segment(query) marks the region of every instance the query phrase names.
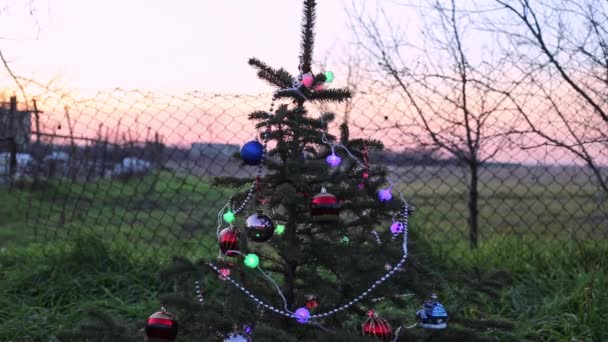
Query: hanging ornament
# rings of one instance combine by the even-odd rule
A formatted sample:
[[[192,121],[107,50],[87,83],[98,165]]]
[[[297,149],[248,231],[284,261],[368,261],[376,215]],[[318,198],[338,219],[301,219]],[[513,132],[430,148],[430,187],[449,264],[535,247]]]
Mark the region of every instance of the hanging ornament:
[[[175,340],[178,332],[178,324],[176,320],[173,315],[169,313],[163,308],[161,308],[161,311],[156,312],[149,317],[146,323],[145,332],[149,342],[171,341]]]
[[[433,293],[430,299],[424,302],[422,308],[416,314],[416,320],[423,328],[430,329],[443,329],[447,327],[448,314],[442,305],[437,299],[437,295]]]
[[[326,158],[326,162],[328,163],[330,167],[337,167],[339,166],[341,162],[341,158],[337,155],[335,153],[332,147],[332,153]]]
[[[321,193],[315,195],[311,201],[310,210],[313,221],[321,223],[328,223],[335,222],[339,220],[340,203],[336,196],[327,192],[324,186],[321,190]]]
[[[325,82],[330,83],[333,81],[334,77],[334,73],[331,71],[326,71],[324,74],[326,79]]]
[[[404,228],[403,224],[402,223],[398,221],[394,221],[391,226],[390,229],[391,233],[395,236],[403,232]]]
[[[275,228],[274,224],[272,220],[269,216],[265,215],[262,210],[258,210],[256,213],[248,217],[246,221],[246,231],[248,238],[254,242],[266,242],[273,236]]]
[[[259,257],[255,254],[247,254],[245,257],[244,262],[245,266],[249,267],[250,268],[256,268],[259,264]]]
[[[229,334],[228,334],[226,338],[225,337],[224,342],[252,342],[251,338],[245,334],[240,332],[234,332]]]
[[[392,335],[392,328],[389,323],[385,320],[377,316],[376,312],[373,310],[369,310],[367,314],[368,318],[362,325],[362,334],[365,336],[375,337],[378,340],[387,342],[391,341]]]
[[[311,87],[314,81],[314,76],[309,73],[302,75],[301,84],[307,88]]]
[[[308,295],[307,297],[306,308],[309,310],[313,310],[318,307],[318,302],[316,296],[312,295]]]
[[[262,144],[256,140],[254,140],[246,143],[242,148],[240,152],[241,157],[244,163],[252,166],[259,165],[263,158],[264,148]]]
[[[252,330],[250,326],[246,325],[243,327],[243,331],[237,331],[237,327],[235,323],[234,327],[234,331],[233,332],[228,334],[224,340],[224,342],[252,342],[252,340],[250,336]]]
[[[239,230],[232,227],[229,227],[222,230],[219,235],[219,243],[221,252],[226,255],[231,257],[236,255],[237,253],[232,251],[239,251]]]
[[[303,307],[301,307],[296,310],[294,314],[297,322],[302,324],[307,323],[310,317],[310,313],[308,309]]]
[[[388,201],[392,199],[391,187],[388,188],[379,190],[378,193],[378,197],[381,202],[383,202]]]

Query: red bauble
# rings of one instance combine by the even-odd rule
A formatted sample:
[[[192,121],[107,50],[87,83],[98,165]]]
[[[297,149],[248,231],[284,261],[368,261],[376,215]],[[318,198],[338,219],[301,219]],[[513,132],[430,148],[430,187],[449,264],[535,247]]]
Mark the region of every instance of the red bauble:
[[[387,342],[391,341],[392,335],[392,328],[389,323],[385,320],[377,316],[374,310],[370,310],[368,313],[369,318],[362,324],[362,334],[365,336],[375,337],[378,340]]]
[[[248,217],[246,221],[246,232],[249,239],[254,242],[266,242],[272,237],[274,233],[275,227],[274,223],[270,217],[266,215],[259,209],[258,212]]]
[[[306,307],[308,310],[312,310],[318,307],[318,302],[315,296],[311,295],[307,297]]]
[[[239,251],[239,231],[234,228],[230,227],[222,230],[219,235],[219,243],[222,253],[228,256],[235,256],[237,253],[229,251]]]
[[[310,210],[313,221],[321,223],[327,223],[336,222],[339,218],[340,205],[339,201],[336,196],[327,192],[325,188],[322,188],[321,193],[320,193],[313,197],[310,206]]]
[[[149,342],[171,341],[175,340],[178,332],[178,325],[173,315],[165,311],[160,311],[151,315],[148,319],[145,328],[145,332]]]

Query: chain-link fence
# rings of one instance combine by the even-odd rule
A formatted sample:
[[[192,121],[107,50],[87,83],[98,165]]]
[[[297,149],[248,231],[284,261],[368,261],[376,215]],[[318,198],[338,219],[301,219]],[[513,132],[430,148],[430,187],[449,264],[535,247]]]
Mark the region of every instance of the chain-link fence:
[[[254,168],[244,166],[233,156],[243,143],[256,138],[257,133],[253,123],[246,120],[249,112],[268,109],[272,94],[250,95],[218,95],[195,93],[172,96],[118,89],[99,93],[89,98],[74,99],[49,92],[37,98],[36,107],[22,105],[18,110],[31,116],[29,143],[19,146],[19,167],[27,171],[11,176],[32,189],[27,211],[29,224],[35,228],[36,239],[43,241],[63,240],[86,232],[124,243],[138,251],[157,251],[188,254],[217,253],[215,231],[218,213],[233,191],[210,185],[214,176],[255,177]],[[475,205],[471,202],[472,170],[469,164],[429,144],[417,144],[412,138],[425,133],[408,118],[406,105],[385,92],[371,91],[354,94],[352,102],[320,107],[308,106],[312,116],[328,110],[337,114],[337,123],[348,121],[353,137],[371,137],[383,141],[387,151],[371,155],[369,161],[387,166],[405,196],[415,207],[412,231],[431,239],[438,249],[466,251],[471,243],[471,214],[478,218],[478,246],[490,246],[495,242],[507,240],[532,242],[540,248],[545,243],[560,244],[572,241],[604,243],[608,237],[608,194],[598,186],[597,175],[573,156],[558,148],[524,141],[520,133],[514,138],[505,132],[500,141],[483,147],[497,150],[493,157],[483,162],[474,170],[476,184]],[[496,121],[494,129],[497,133],[504,125]],[[605,177],[608,173],[605,162],[600,170]],[[388,237],[388,227],[376,227],[380,231],[385,230]],[[602,151],[597,151],[599,161]]]

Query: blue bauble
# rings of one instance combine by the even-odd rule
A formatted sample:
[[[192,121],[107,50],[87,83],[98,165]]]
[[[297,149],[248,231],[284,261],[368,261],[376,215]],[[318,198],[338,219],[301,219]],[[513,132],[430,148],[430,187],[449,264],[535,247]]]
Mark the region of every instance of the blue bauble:
[[[253,166],[259,165],[263,157],[263,150],[264,150],[263,146],[260,142],[253,140],[255,141],[250,141],[245,144],[242,148],[240,152],[241,157],[245,164]]]

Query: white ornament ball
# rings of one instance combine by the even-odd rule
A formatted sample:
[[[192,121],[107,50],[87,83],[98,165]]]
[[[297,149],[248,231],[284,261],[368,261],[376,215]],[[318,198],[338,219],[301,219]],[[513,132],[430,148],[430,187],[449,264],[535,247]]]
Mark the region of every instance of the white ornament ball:
[[[224,340],[224,342],[251,342],[252,340],[248,337],[240,333],[230,333]]]

